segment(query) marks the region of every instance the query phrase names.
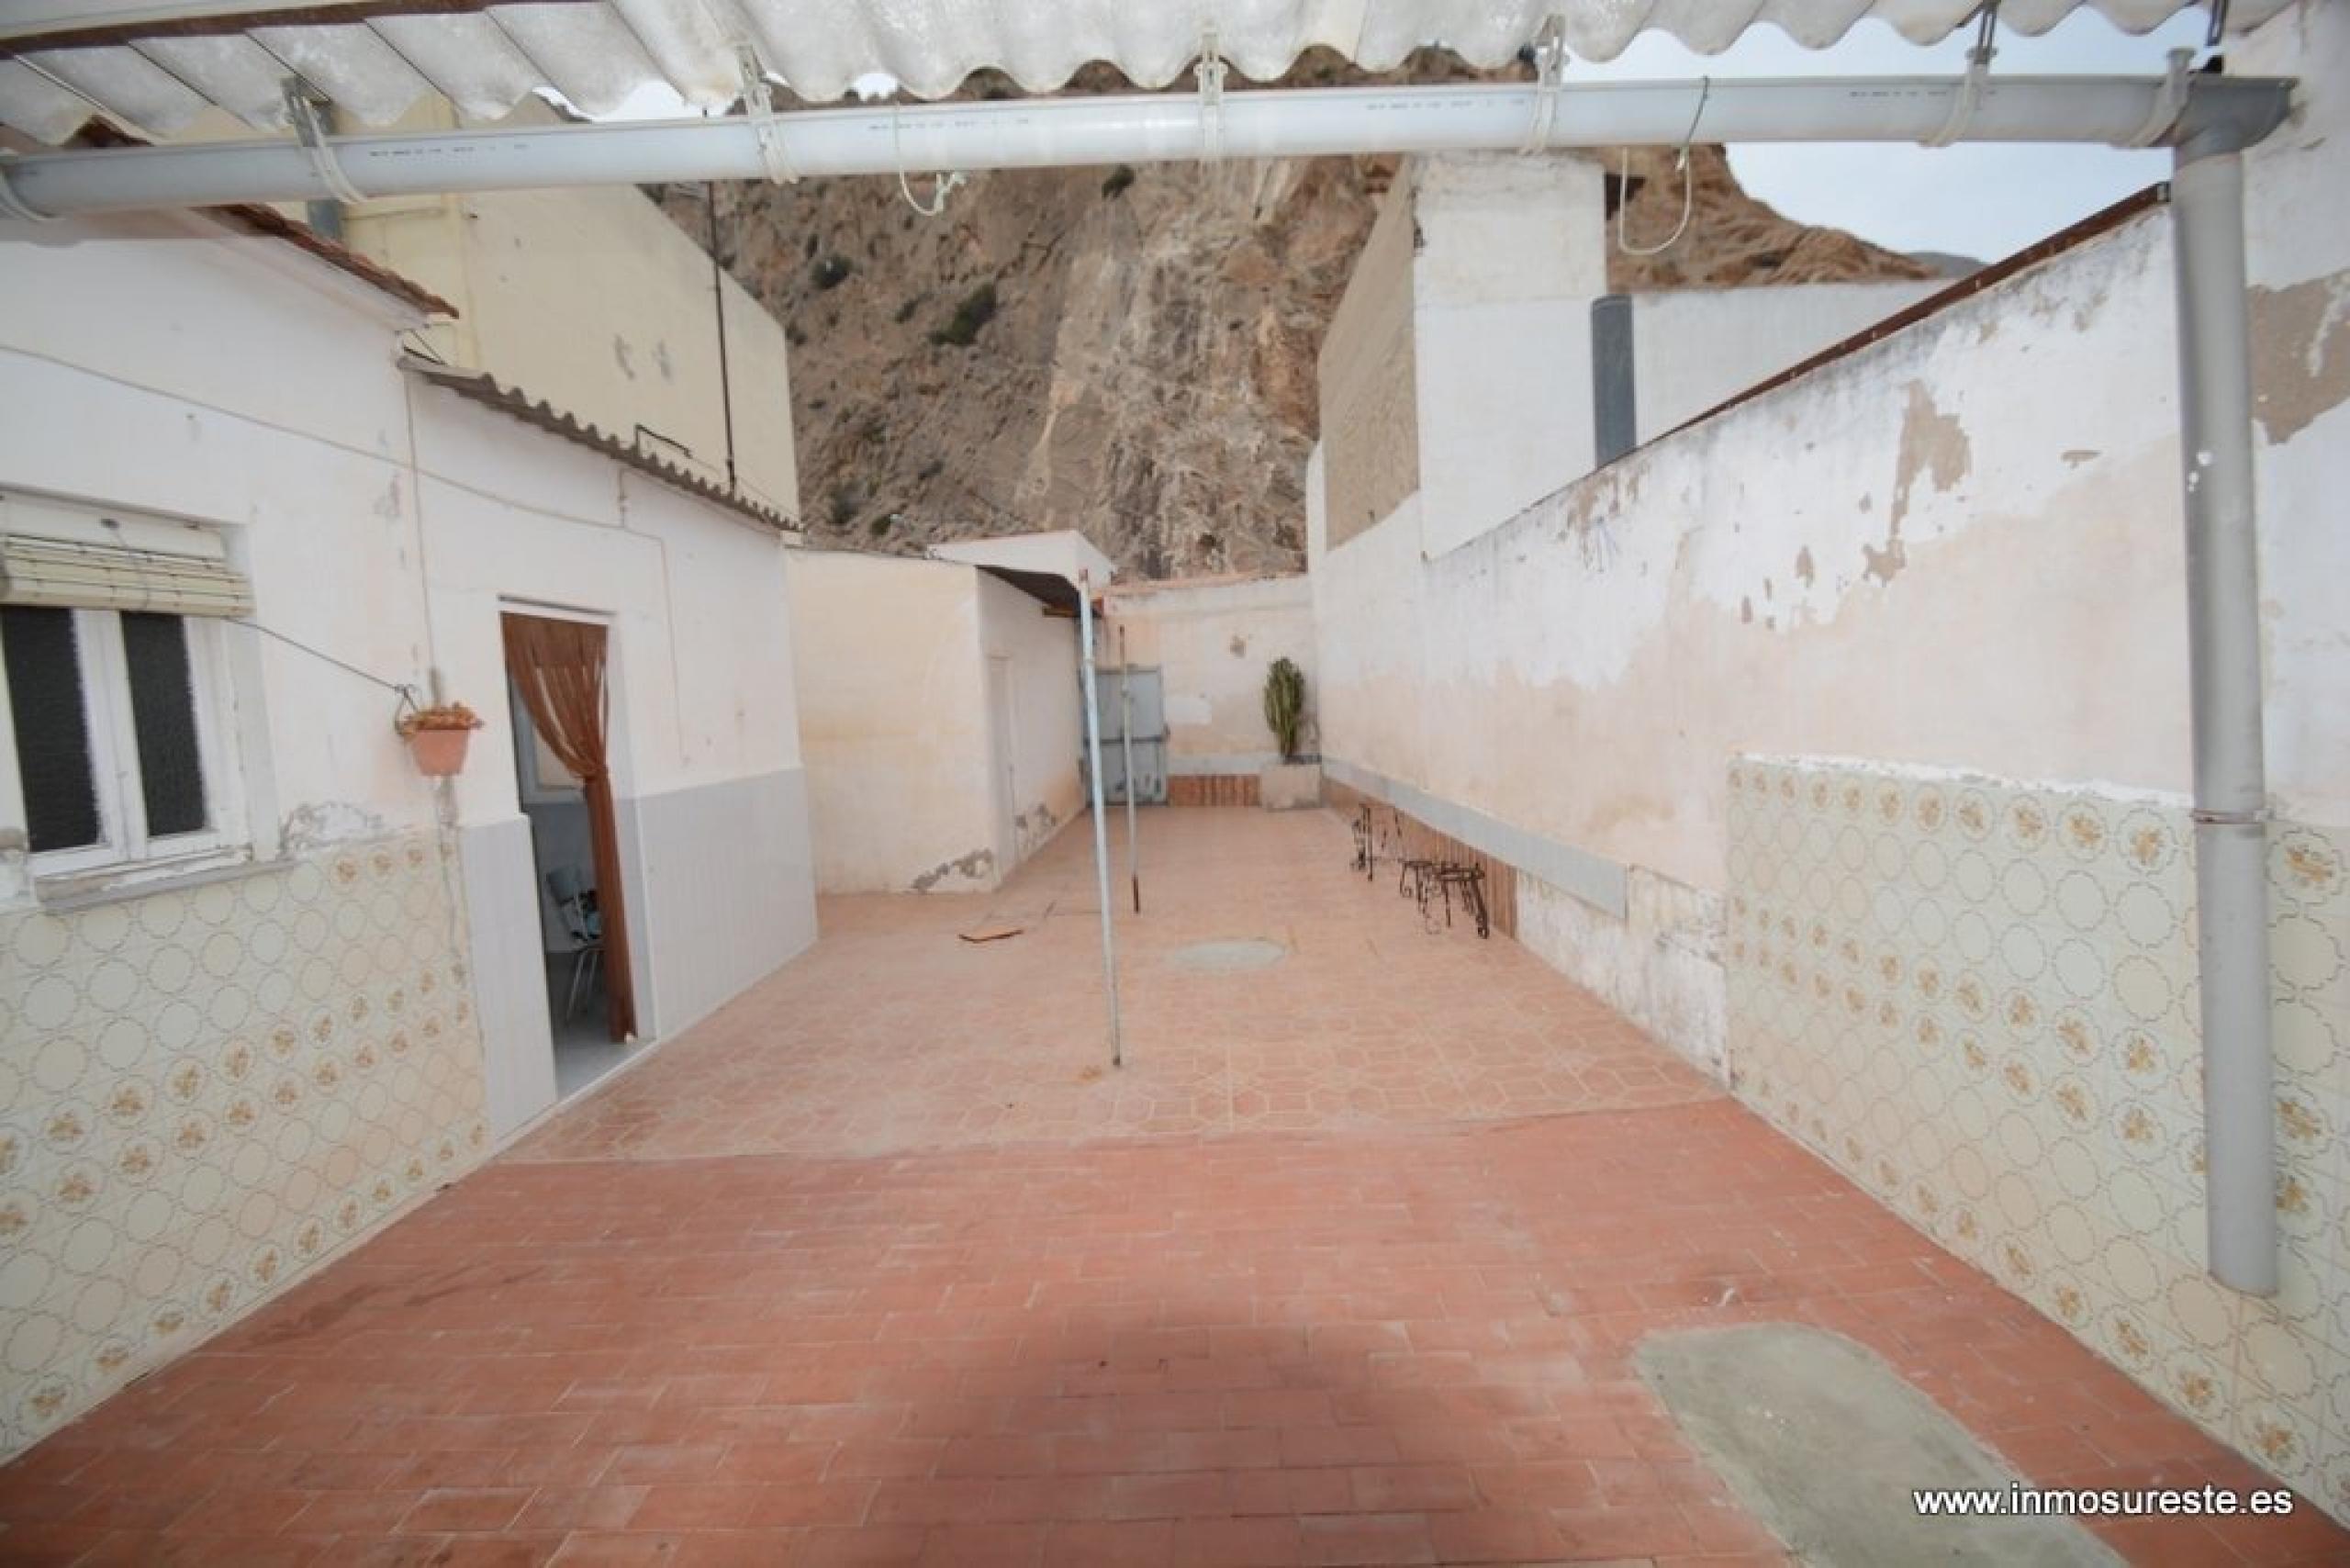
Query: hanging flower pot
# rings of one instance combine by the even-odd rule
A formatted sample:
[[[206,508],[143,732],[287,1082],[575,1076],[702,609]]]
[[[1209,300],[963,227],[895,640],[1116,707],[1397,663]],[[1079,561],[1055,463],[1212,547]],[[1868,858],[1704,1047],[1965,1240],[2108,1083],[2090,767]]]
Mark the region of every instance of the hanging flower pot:
[[[409,745],[420,773],[430,778],[452,777],[462,771],[473,731],[483,726],[484,721],[464,703],[452,703],[408,709],[398,717],[395,728]]]

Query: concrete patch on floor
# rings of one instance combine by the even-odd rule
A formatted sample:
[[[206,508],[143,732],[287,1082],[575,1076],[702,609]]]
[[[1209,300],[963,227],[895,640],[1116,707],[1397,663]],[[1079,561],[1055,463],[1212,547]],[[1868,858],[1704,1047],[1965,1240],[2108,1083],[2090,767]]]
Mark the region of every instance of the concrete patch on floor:
[[[1288,957],[1288,949],[1279,943],[1259,939],[1199,941],[1175,949],[1169,956],[1169,963],[1180,968],[1203,972],[1232,972],[1268,968]]]
[[[2016,1474],[1959,1424],[1874,1353],[1841,1335],[1797,1325],[1768,1324],[1652,1336],[1636,1351],[1636,1365],[1699,1453],[1802,1562],[1830,1568],[1903,1562],[2102,1568],[2121,1561],[2080,1525],[2066,1518],[1922,1518],[1913,1503],[1913,1488],[2008,1488]]]

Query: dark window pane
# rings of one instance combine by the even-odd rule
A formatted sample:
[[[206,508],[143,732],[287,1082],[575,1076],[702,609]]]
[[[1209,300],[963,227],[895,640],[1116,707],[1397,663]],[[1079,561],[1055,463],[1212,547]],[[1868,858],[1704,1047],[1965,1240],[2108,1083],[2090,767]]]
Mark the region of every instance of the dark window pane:
[[[208,825],[185,626],[182,617],[165,614],[124,612],[121,621],[148,834],[151,837],[196,832]]]
[[[0,609],[0,656],[4,656],[31,848],[35,853],[86,846],[101,841],[102,824],[93,782],[92,756],[83,696],[81,666],[72,611],[61,609],[10,607]]]

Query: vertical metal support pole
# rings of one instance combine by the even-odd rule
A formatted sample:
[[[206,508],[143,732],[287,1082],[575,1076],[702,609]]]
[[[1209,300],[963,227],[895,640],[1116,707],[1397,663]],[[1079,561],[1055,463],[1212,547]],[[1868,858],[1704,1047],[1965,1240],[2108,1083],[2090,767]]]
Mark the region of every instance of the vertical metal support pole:
[[[2205,1092],[2208,1247],[2210,1271],[2224,1285],[2266,1296],[2277,1290],[2274,1067],[2271,1047],[2263,702],[2242,156],[2233,142],[2195,143],[2177,150],[2172,190],[2178,315],[2194,776],[2199,994]]]
[[[1080,599],[1081,671],[1090,771],[1091,810],[1112,1066],[1124,1066],[1108,862],[1093,624],[1090,572],[1080,571],[1077,584]]]
[[[1138,841],[1136,828],[1136,778],[1134,767],[1132,724],[1133,714],[1130,682],[1131,667],[1126,655],[1125,627],[1120,626],[1118,635],[1122,713],[1122,742],[1125,786],[1124,790],[1128,843],[1130,882],[1134,913],[1141,913],[1138,867]]]
[[[709,249],[711,265],[715,326],[725,445],[728,494],[739,495],[734,422],[732,406],[731,370],[728,349],[723,270],[720,259],[721,251],[719,218],[716,208],[716,183],[705,181],[702,193],[707,211]]]

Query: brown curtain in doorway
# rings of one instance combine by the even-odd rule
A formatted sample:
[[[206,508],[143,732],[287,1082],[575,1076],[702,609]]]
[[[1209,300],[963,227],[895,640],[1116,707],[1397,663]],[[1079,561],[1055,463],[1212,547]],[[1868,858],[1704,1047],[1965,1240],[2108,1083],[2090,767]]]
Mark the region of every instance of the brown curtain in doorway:
[[[632,974],[630,968],[628,933],[608,749],[607,631],[599,624],[509,613],[501,618],[508,667],[539,734],[555,756],[581,782],[589,823],[597,875],[597,908],[601,921],[610,1038],[622,1042],[636,1032]]]

